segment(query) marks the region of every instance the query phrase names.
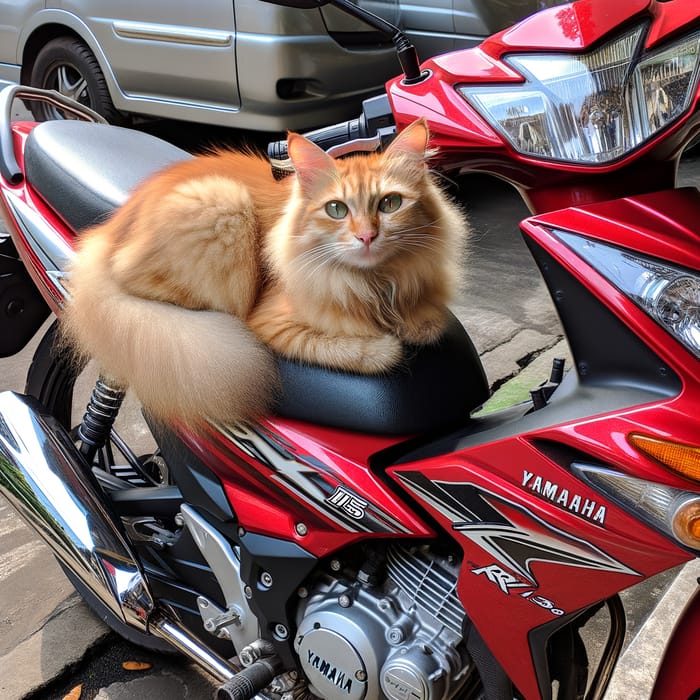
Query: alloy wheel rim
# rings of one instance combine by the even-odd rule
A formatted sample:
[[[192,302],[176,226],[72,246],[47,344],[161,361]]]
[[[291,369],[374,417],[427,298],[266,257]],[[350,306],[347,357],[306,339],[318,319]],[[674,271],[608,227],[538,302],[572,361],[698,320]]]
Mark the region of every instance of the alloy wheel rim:
[[[83,105],[92,108],[91,100],[88,87],[87,80],[75,66],[69,63],[61,63],[54,67],[49,74],[46,81],[46,88],[55,90],[64,96],[74,100]],[[65,113],[58,108],[46,106],[47,116],[52,119],[77,119],[77,117]]]

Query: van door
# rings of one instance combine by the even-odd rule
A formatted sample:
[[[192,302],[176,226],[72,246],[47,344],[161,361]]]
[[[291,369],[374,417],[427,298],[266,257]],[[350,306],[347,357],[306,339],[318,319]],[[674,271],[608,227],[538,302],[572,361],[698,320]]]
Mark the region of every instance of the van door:
[[[401,25],[409,35],[416,48],[422,60],[432,56],[455,49],[454,36],[453,0],[400,0]]]
[[[224,108],[240,107],[235,56],[235,27],[234,0],[208,0],[201,2],[185,0],[62,0],[56,5],[77,15],[88,27],[101,47],[109,65],[104,67],[111,72],[122,93],[129,98],[202,105]]]

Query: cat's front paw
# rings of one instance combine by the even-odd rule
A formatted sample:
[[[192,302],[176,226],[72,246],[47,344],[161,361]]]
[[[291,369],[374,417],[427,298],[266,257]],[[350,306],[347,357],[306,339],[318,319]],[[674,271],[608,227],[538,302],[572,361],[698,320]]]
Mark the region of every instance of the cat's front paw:
[[[385,335],[380,337],[364,339],[357,357],[355,370],[363,374],[382,374],[394,368],[403,358],[401,341],[396,337],[391,335]]]
[[[398,337],[403,341],[410,344],[419,345],[430,345],[436,343],[442,335],[445,329],[445,319],[442,315],[439,317],[435,316],[428,318],[416,319],[412,321],[403,323],[398,327],[396,332]]]

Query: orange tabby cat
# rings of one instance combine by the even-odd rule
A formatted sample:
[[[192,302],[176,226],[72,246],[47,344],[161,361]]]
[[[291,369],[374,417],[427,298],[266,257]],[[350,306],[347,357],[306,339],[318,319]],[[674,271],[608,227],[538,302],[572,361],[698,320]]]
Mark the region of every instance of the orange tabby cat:
[[[95,358],[109,375],[134,390],[143,404],[158,417],[193,422],[206,418],[235,421],[266,411],[276,383],[276,368],[270,348],[285,357],[342,370],[368,374],[386,372],[402,360],[402,341],[422,345],[438,340],[446,320],[445,306],[455,289],[465,223],[458,209],[450,203],[434,182],[426,166],[428,131],[422,119],[406,128],[383,153],[364,154],[336,160],[299,134],[289,134],[288,148],[295,175],[275,182],[265,157],[226,150],[175,164],[144,183],[107,222],[82,234],[77,258],[70,271],[71,300],[62,319],[65,338],[81,353]]]

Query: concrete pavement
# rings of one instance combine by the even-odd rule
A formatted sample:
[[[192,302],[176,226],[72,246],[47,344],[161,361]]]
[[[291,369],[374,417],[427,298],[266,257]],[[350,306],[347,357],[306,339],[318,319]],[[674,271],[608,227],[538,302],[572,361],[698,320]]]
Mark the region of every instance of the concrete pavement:
[[[569,354],[550,299],[514,227],[525,211],[516,195],[500,186],[474,178],[470,209],[475,232],[465,290],[454,310],[468,328],[481,355],[491,384],[502,386],[495,401],[509,403],[526,397],[528,390],[547,378],[552,357]],[[80,678],[80,668],[104,668],[111,649],[120,645],[103,624],[95,620],[74,593],[50,555],[5,503],[0,501],[0,699],[5,700],[38,699],[61,700]],[[631,640],[606,698],[642,700],[648,697],[654,666],[673,621],[693,589],[700,567],[694,562],[651,589],[660,602],[636,625],[637,635]],[[115,700],[209,698],[214,685],[208,677],[180,659],[154,659],[154,668],[135,677],[117,671],[99,680],[99,688],[82,697]],[[0,388],[21,390],[32,349],[0,363]],[[700,184],[700,161],[691,158],[682,165],[683,184]],[[91,654],[100,660],[90,664]],[[124,654],[138,654],[127,648]]]

